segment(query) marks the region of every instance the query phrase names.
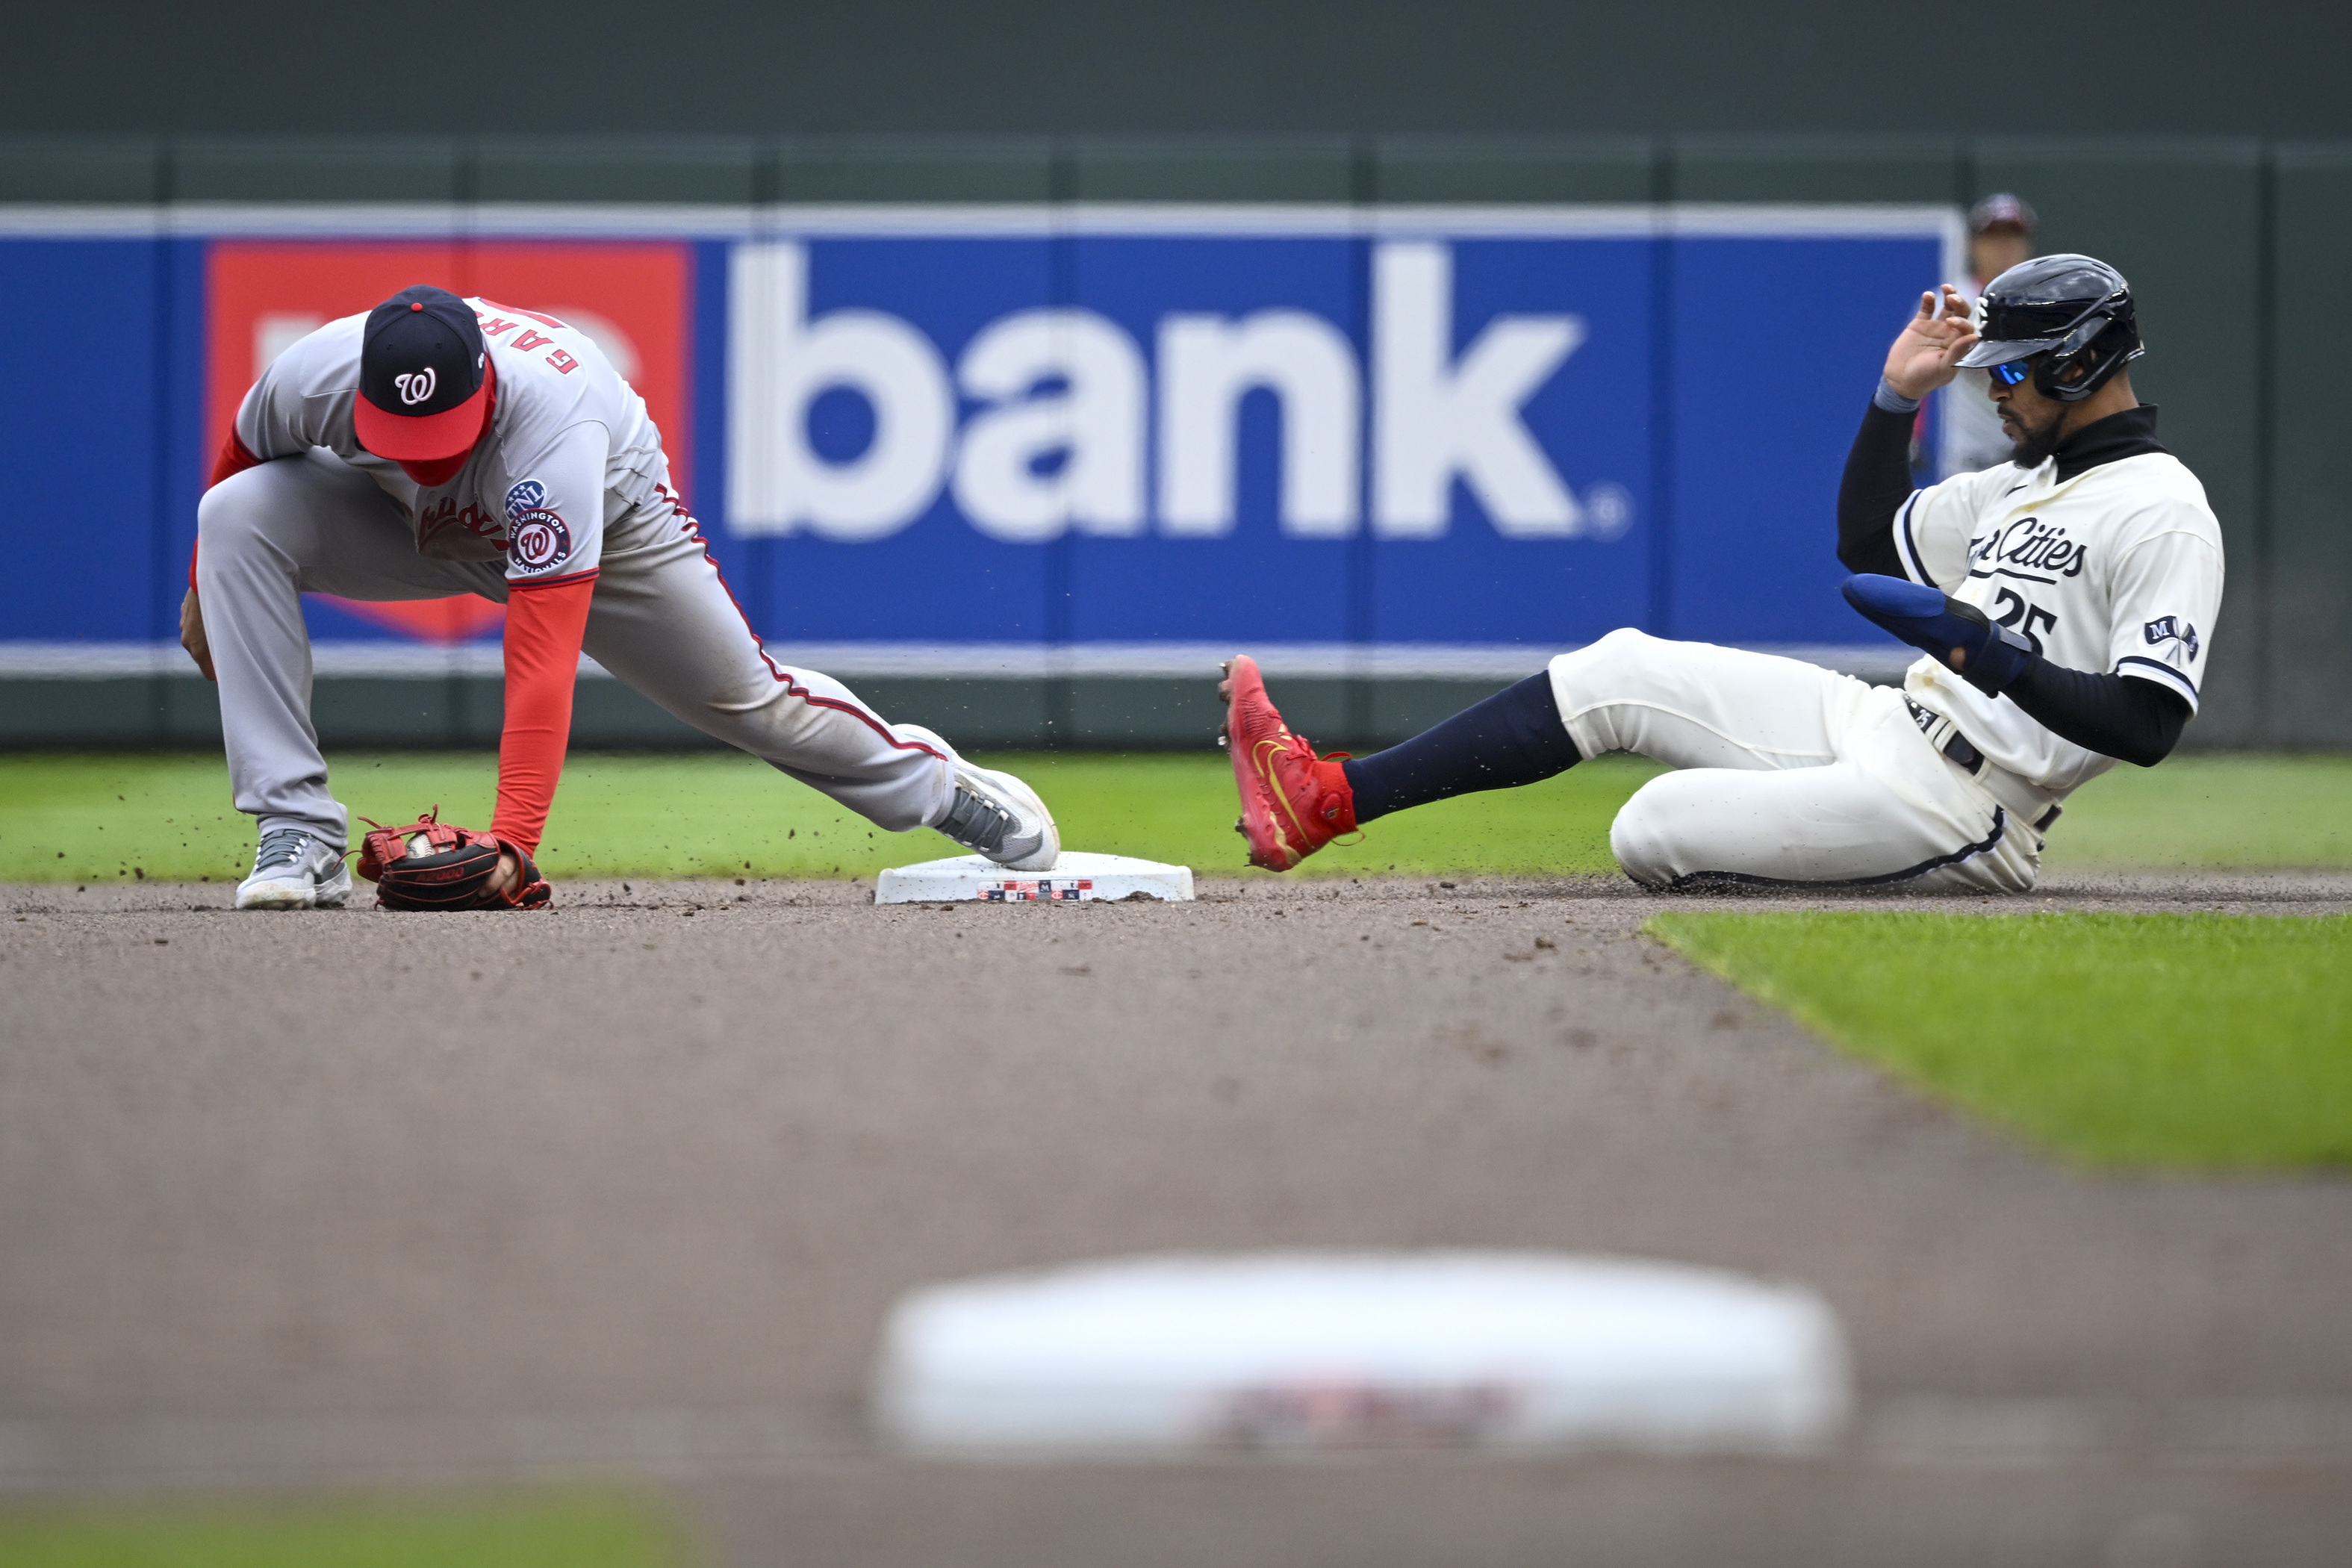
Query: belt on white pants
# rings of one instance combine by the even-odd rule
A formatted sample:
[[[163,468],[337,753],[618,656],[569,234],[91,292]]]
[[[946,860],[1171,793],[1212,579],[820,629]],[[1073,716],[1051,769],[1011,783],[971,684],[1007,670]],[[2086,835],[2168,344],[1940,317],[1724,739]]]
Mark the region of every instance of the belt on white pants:
[[[1904,700],[1912,718],[1927,740],[1948,761],[1971,776],[2005,807],[2045,835],[2063,809],[2050,793],[2022,777],[1994,763],[1949,719],[1922,706],[1906,695]]]

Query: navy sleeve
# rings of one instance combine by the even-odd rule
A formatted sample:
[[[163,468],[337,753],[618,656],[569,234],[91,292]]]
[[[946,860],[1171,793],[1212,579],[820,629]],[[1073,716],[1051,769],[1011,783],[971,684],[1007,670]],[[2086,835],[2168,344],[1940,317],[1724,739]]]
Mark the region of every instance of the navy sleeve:
[[[2096,752],[2145,767],[2161,762],[2177,743],[2189,716],[2189,703],[2177,693],[2154,682],[2114,674],[2095,674],[2059,667],[2036,658],[2003,692],[2025,712],[2062,738]]]
[[[1893,536],[1893,518],[1914,489],[1909,457],[1914,414],[1890,412],[1874,402],[1865,413],[1846,462],[1838,499],[1839,560],[1849,571],[1906,578]]]

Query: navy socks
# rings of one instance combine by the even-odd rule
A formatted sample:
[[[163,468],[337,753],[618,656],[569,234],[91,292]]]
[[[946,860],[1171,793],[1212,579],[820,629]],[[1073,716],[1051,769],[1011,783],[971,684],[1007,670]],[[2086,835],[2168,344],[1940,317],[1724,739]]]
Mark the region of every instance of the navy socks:
[[[1368,757],[1345,761],[1342,764],[1354,796],[1355,820],[1360,824],[1402,809],[1466,793],[1528,784],[1556,775],[1582,759],[1564,726],[1547,672],[1531,676],[1404,742]]]

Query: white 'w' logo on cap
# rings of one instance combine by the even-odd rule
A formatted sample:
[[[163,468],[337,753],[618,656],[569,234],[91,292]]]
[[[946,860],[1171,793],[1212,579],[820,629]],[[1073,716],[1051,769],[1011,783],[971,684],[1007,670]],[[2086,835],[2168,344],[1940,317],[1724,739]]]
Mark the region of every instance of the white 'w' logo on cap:
[[[403,404],[413,405],[432,398],[437,384],[437,372],[433,366],[412,374],[403,374],[394,378]]]

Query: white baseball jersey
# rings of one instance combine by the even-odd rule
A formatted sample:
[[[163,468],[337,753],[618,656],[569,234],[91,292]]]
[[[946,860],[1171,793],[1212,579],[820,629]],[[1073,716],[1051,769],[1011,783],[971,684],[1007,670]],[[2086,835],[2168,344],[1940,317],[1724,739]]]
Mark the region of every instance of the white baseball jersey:
[[[2147,679],[2183,697],[2195,711],[2223,587],[2223,551],[2220,527],[2196,476],[2168,453],[2145,453],[2102,463],[2062,482],[2054,458],[2028,472],[2010,464],[1950,479],[1913,494],[1895,515],[1894,538],[1906,573],[1915,581],[1937,587],[2027,637],[2046,658],[2063,668]],[[1948,719],[1994,763],[2062,795],[2113,766],[2115,761],[2056,736],[2004,697],[1988,697],[1933,658],[1923,657],[1908,672],[1905,687],[1914,700]]]
[[[639,397],[587,336],[553,318],[477,299],[467,300],[481,322],[495,378],[496,406],[489,428],[457,475],[442,486],[420,487],[394,462],[365,451],[355,436],[352,410],[358,389],[364,312],[331,321],[295,343],[267,369],[238,409],[236,437],[251,455],[268,460],[321,447],[364,473],[408,510],[420,556],[459,561],[505,560],[508,580],[544,582],[593,573],[602,562],[606,527],[640,507],[667,506],[668,472],[658,433]]]

